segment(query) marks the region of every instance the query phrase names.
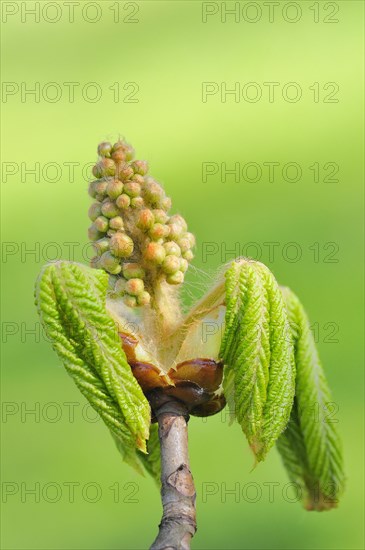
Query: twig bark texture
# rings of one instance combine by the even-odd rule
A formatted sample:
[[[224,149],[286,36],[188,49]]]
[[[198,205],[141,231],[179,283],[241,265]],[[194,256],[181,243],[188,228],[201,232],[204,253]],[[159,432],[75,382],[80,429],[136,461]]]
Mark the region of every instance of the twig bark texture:
[[[151,550],[190,550],[190,542],[196,531],[196,516],[195,505],[196,495],[193,478],[190,470],[188,450],[187,412],[183,405],[175,401],[170,401],[160,407],[156,414],[159,426],[159,435],[161,451],[161,496],[163,507],[163,514],[157,538],[151,546]]]

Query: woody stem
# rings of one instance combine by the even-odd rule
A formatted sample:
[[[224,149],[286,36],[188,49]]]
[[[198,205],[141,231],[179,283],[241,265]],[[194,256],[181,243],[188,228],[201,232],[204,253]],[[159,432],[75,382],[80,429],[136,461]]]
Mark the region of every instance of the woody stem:
[[[186,408],[182,403],[176,400],[169,400],[154,411],[157,418],[159,427],[159,436],[161,452],[161,496],[163,507],[163,514],[157,537],[149,550],[190,550],[190,542],[196,531],[196,518],[195,503],[196,495],[193,478],[189,467],[188,444],[188,433],[187,426],[188,416]]]

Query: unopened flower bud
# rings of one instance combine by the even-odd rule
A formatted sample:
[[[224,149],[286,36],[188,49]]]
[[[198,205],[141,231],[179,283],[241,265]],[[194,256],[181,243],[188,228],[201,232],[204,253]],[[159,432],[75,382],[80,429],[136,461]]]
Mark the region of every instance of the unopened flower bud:
[[[110,219],[109,225],[111,229],[116,230],[120,230],[124,229],[124,224],[123,220],[121,216],[117,216],[115,217]]]
[[[130,203],[131,201],[129,196],[125,194],[123,194],[119,196],[116,201],[116,205],[121,209],[127,209],[130,205]]]
[[[123,298],[124,304],[128,307],[129,307],[133,308],[137,306],[137,300],[135,296],[130,296],[132,295],[125,294]]]
[[[120,273],[121,269],[118,258],[114,257],[109,251],[105,251],[100,258],[100,265],[107,271],[112,274],[116,274]]]
[[[147,178],[149,179],[145,182],[144,193],[146,199],[149,203],[158,207],[160,206],[165,197],[165,194],[163,189],[156,181],[151,178]]]
[[[95,221],[97,217],[101,215],[101,205],[99,202],[95,202],[90,206],[88,211],[88,215],[91,220],[91,221]]]
[[[108,183],[107,189],[107,193],[110,198],[110,199],[114,200],[116,199],[122,194],[123,190],[123,182],[119,180],[113,180]]]
[[[96,227],[93,223],[88,229],[88,236],[89,240],[94,241],[96,241],[100,239],[104,236]]]
[[[131,199],[131,207],[135,209],[139,209],[143,207],[144,205],[144,201],[142,197],[135,197]]]
[[[150,294],[146,291],[143,291],[142,293],[137,296],[137,303],[140,307],[141,306],[149,305],[151,298]]]
[[[183,254],[183,258],[185,259],[189,262],[190,261],[194,258],[194,255],[191,250],[189,250],[184,253]]]
[[[125,163],[124,163],[118,167],[118,176],[121,181],[127,181],[131,180],[134,175],[134,174],[133,170],[129,164]]]
[[[155,220],[154,216],[151,211],[152,210],[146,209],[144,209],[139,212],[138,217],[136,223],[137,227],[143,230],[147,230],[151,228],[153,225]]]
[[[125,160],[128,161],[132,160],[134,155],[134,149],[128,144],[124,141],[120,140],[118,142],[114,144],[112,152],[112,158],[117,161]]]
[[[138,174],[134,174],[131,178],[131,180],[136,182],[140,184],[142,186],[144,184],[144,180],[143,176],[142,176]]]
[[[161,206],[166,212],[170,210],[171,208],[172,202],[170,197],[165,197],[162,202]]]
[[[116,256],[119,258],[127,258],[131,256],[133,252],[134,246],[133,241],[126,233],[118,232],[110,238],[110,250],[114,256]]]
[[[174,215],[169,218],[169,223],[172,224],[177,224],[181,226],[184,232],[188,231],[187,230],[187,224],[185,220],[181,215],[177,214]]]
[[[162,264],[162,268],[165,273],[168,274],[173,274],[180,270],[180,258],[177,258],[179,257],[172,255],[168,255],[164,260]]]
[[[111,218],[116,216],[119,214],[119,210],[115,203],[109,200],[105,200],[102,204],[101,208],[103,215],[107,217],[107,218]]]
[[[184,275],[181,271],[177,271],[176,273],[169,275],[166,278],[167,283],[174,285],[176,285],[181,284],[184,280]]]
[[[191,243],[189,239],[184,237],[178,241],[178,243],[181,249],[182,253],[184,253],[191,249]]]
[[[134,149],[131,145],[127,144],[126,145],[126,159],[127,161],[131,161],[133,158],[135,153]]]
[[[165,258],[166,254],[164,247],[160,244],[158,243],[152,242],[147,245],[147,246],[144,252],[144,256],[146,260],[157,265],[161,265]]]
[[[108,184],[107,180],[104,180],[104,179],[96,183],[95,190],[95,197],[97,200],[101,202],[105,197]]]
[[[109,239],[107,238],[103,238],[93,243],[93,248],[94,248],[97,255],[97,257],[100,257],[105,252],[109,250]]]
[[[112,237],[117,231],[113,229],[108,229],[107,234],[110,237]]]
[[[141,193],[141,187],[138,182],[132,181],[127,181],[124,185],[124,193],[125,193],[132,198],[139,196]]]
[[[188,232],[184,235],[184,239],[185,238],[189,239],[191,248],[195,246],[196,242],[195,237],[192,233]]]
[[[100,163],[98,163],[94,165],[92,169],[92,173],[94,177],[99,178],[103,177],[102,167]]]
[[[177,240],[183,236],[184,231],[180,224],[174,223],[170,223],[170,219],[168,224],[170,231],[169,235],[171,239]]]
[[[180,271],[183,273],[185,273],[187,270],[189,266],[189,264],[187,260],[183,258],[180,258]]]
[[[103,142],[98,145],[98,154],[103,157],[110,157],[110,155],[112,148],[112,144],[108,142]]]
[[[138,296],[140,294],[144,291],[144,283],[142,279],[136,278],[132,278],[128,280],[126,284],[125,289],[127,293],[134,296]]]
[[[148,162],[143,160],[135,160],[131,165],[133,169],[135,174],[139,174],[143,176],[148,173]]]
[[[126,155],[123,148],[121,148],[114,150],[115,145],[111,153],[111,156],[115,163],[118,163],[125,162],[126,158]]]
[[[178,244],[173,241],[169,241],[163,244],[164,247],[167,255],[170,255],[181,256],[181,250]]]
[[[98,231],[103,232],[105,233],[108,229],[109,225],[108,220],[107,218],[103,216],[100,216],[95,220],[94,224]]]
[[[130,279],[135,278],[144,279],[146,274],[144,269],[142,268],[140,264],[134,263],[124,263],[123,266],[122,271],[123,269],[123,275],[126,279]]]
[[[114,176],[115,174],[116,168],[115,164],[112,159],[106,158],[104,157],[93,167],[92,172],[95,177],[100,178],[106,176]]]
[[[155,218],[155,222],[164,224],[167,222],[168,218],[168,216],[164,210],[160,209],[153,209],[152,212]]]
[[[91,182],[90,181],[88,188],[88,192],[91,197],[94,198],[96,197],[96,187],[99,182],[99,180],[95,180]]]
[[[163,239],[169,235],[169,227],[160,223],[158,223],[153,225],[153,226],[149,231],[149,235],[152,239],[156,241],[162,239]]]

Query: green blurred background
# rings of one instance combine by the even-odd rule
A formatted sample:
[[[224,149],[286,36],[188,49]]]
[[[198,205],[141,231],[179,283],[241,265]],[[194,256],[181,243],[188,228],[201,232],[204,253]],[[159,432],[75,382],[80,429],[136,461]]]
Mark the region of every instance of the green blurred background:
[[[363,209],[362,72],[363,6],[361,1],[331,2],[280,2],[273,14],[266,2],[240,2],[237,14],[224,16],[224,3],[148,1],[133,3],[104,1],[75,4],[73,20],[66,2],[38,2],[39,15],[28,14],[35,2],[3,2],[3,66],[2,230],[3,234],[2,359],[2,547],[8,549],[143,549],[153,541],[161,514],[159,494],[150,478],[141,478],[122,463],[107,430],[92,414],[41,333],[33,302],[33,284],[42,264],[51,259],[86,261],[88,195],[82,167],[95,160],[97,142],[123,135],[136,147],[137,157],[149,159],[152,174],[164,184],[175,208],[185,216],[199,243],[186,291],[186,303],[201,292],[218,266],[233,257],[232,249],[264,261],[280,282],[293,287],[307,307],[336,404],[334,415],[344,440],[348,485],[339,509],[321,514],[304,512],[291,489],[275,449],[264,463],[252,471],[253,459],[238,425],[228,428],[226,414],[206,420],[190,420],[190,458],[197,488],[198,529],[193,549],[363,549],[363,362],[362,347]],[[230,170],[237,162],[244,175],[222,177],[222,162]],[[241,97],[221,94],[223,88],[232,89],[237,81]],[[209,82],[212,93],[203,101],[203,82]],[[75,82],[73,102],[68,96],[69,82]],[[268,82],[278,82],[270,101]],[[214,174],[203,178],[204,162]],[[267,163],[277,163],[272,179]],[[39,95],[24,94],[39,85]],[[261,92],[261,100],[247,102]],[[300,87],[302,97],[292,101]],[[303,172],[295,182],[295,170]]]

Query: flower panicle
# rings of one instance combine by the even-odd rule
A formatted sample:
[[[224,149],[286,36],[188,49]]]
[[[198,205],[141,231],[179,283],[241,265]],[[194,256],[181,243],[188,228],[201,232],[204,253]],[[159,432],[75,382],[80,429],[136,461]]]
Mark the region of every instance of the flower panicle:
[[[99,159],[91,171],[96,179],[89,184],[89,194],[95,200],[89,209],[89,217],[92,223],[88,230],[89,238],[93,243],[96,255],[91,261],[92,267],[103,269],[110,274],[110,293],[115,297],[122,297],[125,304],[130,307],[143,306],[150,304],[156,284],[164,281],[169,285],[179,285],[183,282],[189,263],[193,258],[194,236],[188,232],[184,218],[180,214],[170,215],[171,201],[160,184],[148,174],[148,163],[143,160],[134,160],[134,149],[122,139],[113,145],[107,142],[100,143],[98,147]]]

